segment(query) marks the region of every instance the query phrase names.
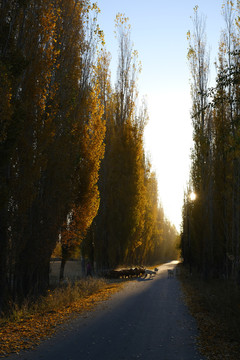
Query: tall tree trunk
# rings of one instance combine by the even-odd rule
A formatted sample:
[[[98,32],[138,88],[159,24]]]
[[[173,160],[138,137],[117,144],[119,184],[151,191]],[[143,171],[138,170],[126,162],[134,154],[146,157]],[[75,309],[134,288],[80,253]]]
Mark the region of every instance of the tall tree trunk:
[[[61,282],[64,278],[64,272],[66,261],[67,260],[63,257],[62,256],[60,270],[59,281]]]

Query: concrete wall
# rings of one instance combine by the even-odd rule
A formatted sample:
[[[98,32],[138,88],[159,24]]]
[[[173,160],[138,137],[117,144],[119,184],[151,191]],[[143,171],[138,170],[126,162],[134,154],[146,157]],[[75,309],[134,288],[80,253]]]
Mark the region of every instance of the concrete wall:
[[[82,265],[81,261],[73,260],[71,260],[66,262],[64,273],[64,279],[75,280],[77,280],[85,276],[82,271]],[[50,285],[54,285],[59,283],[60,268],[61,262],[60,260],[52,260],[50,263]]]

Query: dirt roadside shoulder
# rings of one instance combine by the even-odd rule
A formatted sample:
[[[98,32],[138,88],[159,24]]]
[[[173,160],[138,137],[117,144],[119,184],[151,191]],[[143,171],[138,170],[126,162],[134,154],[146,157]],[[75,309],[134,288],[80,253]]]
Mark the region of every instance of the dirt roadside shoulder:
[[[240,315],[240,307],[239,303],[240,297],[240,290],[234,285],[222,280],[213,280],[206,282],[201,280],[199,276],[195,275],[190,276],[187,270],[181,265],[179,265],[179,278],[184,295],[184,300],[192,315],[196,320],[199,331],[198,344],[201,351],[208,360],[240,360],[240,331],[239,327]]]

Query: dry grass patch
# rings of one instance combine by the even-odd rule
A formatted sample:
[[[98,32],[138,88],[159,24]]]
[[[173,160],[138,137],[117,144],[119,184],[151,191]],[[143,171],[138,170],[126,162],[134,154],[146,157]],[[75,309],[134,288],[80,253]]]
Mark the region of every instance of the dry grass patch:
[[[198,342],[200,350],[205,357],[210,360],[236,360],[240,359],[240,289],[234,284],[229,281],[219,280],[213,280],[206,282],[201,279],[196,275],[189,276],[187,271],[181,265],[181,273],[180,278],[186,302],[193,316],[196,318],[199,330],[199,340]]]
[[[114,293],[120,290],[122,283],[114,283],[108,282],[102,279],[89,279],[76,282],[74,285],[69,284],[66,286],[48,292],[47,296],[40,298],[38,302],[30,306],[27,302],[20,308],[14,305],[11,317],[0,319],[0,357],[4,357],[12,353],[18,353],[19,351],[33,348],[40,343],[41,340],[52,335],[60,324],[80,314],[91,310],[100,302],[108,299]]]

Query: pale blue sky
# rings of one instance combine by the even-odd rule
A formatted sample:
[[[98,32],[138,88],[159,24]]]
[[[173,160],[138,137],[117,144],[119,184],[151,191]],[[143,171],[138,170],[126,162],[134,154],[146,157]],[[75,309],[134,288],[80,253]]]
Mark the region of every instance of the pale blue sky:
[[[221,14],[222,0],[174,0],[170,1],[162,0],[97,0],[100,9],[99,22],[100,28],[105,32],[106,48],[112,54],[111,72],[114,80],[117,63],[117,41],[114,36],[114,20],[117,13],[124,13],[129,19],[131,26],[131,37],[142,64],[142,72],[139,79],[139,88],[141,96],[147,96],[150,120],[145,132],[146,150],[150,152],[153,168],[157,174],[159,185],[159,195],[167,217],[178,229],[181,221],[181,212],[183,197],[183,192],[187,182],[190,160],[189,161],[192,133],[190,111],[191,104],[189,80],[190,76],[186,57],[188,45],[186,38],[186,32],[192,28],[191,16],[195,5],[199,5],[199,13],[206,15],[206,28],[212,63],[216,58],[220,31],[225,26]],[[214,81],[215,75],[213,70],[210,80]]]

